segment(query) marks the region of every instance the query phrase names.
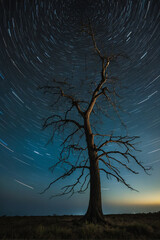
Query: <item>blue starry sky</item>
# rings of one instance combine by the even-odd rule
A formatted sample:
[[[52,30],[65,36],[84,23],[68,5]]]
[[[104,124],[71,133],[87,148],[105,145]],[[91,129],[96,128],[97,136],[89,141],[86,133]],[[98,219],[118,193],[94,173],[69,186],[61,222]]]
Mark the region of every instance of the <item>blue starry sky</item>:
[[[122,169],[122,176],[140,192],[131,191],[113,179],[107,180],[102,173],[101,178],[103,210],[105,214],[116,213],[154,212],[160,210],[160,192],[159,188],[160,176],[160,39],[160,4],[158,0],[142,0],[138,1],[128,0],[115,1],[103,0],[96,1],[60,0],[34,1],[24,0],[20,1],[0,0],[0,141],[0,215],[41,215],[64,214],[84,214],[87,208],[89,192],[80,195],[76,194],[71,198],[65,197],[49,199],[52,194],[57,192],[64,183],[57,183],[44,194],[40,194],[48,185],[51,181],[62,173],[61,169],[57,168],[54,174],[48,170],[57,159],[63,135],[56,135],[53,144],[46,144],[51,134],[50,130],[41,131],[44,118],[51,113],[51,99],[36,88],[43,85],[54,77],[58,79],[68,78],[74,83],[77,93],[85,95],[89,84],[85,81],[87,73],[96,82],[98,78],[99,66],[97,58],[93,51],[93,47],[89,38],[80,32],[80,24],[89,18],[95,29],[97,45],[108,53],[124,52],[129,58],[118,61],[109,67],[109,73],[119,77],[124,88],[120,91],[122,98],[120,102],[124,110],[121,115],[128,128],[127,129],[130,135],[140,136],[138,147],[142,151],[136,153],[137,159],[143,162],[145,166],[152,166],[151,175],[147,175],[133,163],[132,167],[139,170],[140,175],[134,175]],[[101,117],[101,125],[106,134],[112,129],[119,131],[123,134],[124,130],[117,119],[107,120]],[[67,182],[74,181],[75,175],[67,180]]]

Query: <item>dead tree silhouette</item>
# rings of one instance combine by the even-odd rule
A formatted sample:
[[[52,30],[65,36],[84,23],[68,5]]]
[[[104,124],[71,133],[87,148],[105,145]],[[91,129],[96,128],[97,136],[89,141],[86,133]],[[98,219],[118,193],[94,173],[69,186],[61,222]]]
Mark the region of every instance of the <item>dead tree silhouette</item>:
[[[104,172],[107,178],[114,177],[117,181],[122,183],[130,189],[135,190],[132,186],[130,186],[121,174],[119,167],[123,167],[133,174],[137,174],[139,173],[130,167],[130,162],[134,162],[142,168],[146,172],[150,169],[145,167],[140,163],[132,152],[137,150],[135,146],[135,141],[139,136],[118,136],[111,133],[103,134],[96,130],[97,123],[94,127],[91,120],[98,109],[106,118],[108,117],[103,111],[102,104],[106,103],[109,108],[110,106],[120,119],[118,103],[119,95],[116,89],[117,79],[113,77],[108,77],[108,71],[109,65],[120,57],[125,57],[125,54],[112,54],[109,56],[105,56],[98,47],[92,26],[90,23],[87,25],[83,25],[82,28],[83,32],[91,37],[95,53],[101,64],[101,69],[98,83],[94,83],[94,90],[90,89],[90,99],[86,101],[83,92],[82,92],[80,100],[74,93],[71,85],[66,80],[62,81],[55,79],[47,85],[38,88],[43,89],[44,93],[48,93],[57,97],[52,106],[58,106],[63,105],[63,111],[58,111],[46,118],[43,125],[43,129],[51,127],[53,133],[50,140],[52,140],[57,133],[65,132],[65,137],[61,145],[61,150],[58,159],[51,168],[52,172],[58,166],[64,169],[64,173],[57,178],[53,180],[45,190],[49,189],[52,185],[60,180],[64,180],[69,176],[76,172],[78,176],[72,184],[64,186],[60,194],[54,196],[59,196],[67,194],[73,195],[76,192],[82,193],[90,186],[90,192],[88,210],[82,220],[95,223],[100,223],[105,221],[102,211],[101,191],[100,172]],[[114,145],[116,150],[112,150],[107,145]]]

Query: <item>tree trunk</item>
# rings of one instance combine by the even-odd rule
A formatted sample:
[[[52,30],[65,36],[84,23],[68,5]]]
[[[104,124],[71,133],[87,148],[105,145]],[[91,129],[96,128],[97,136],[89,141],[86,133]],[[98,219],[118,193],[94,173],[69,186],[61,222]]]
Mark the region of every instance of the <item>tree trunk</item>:
[[[105,222],[104,217],[102,211],[101,191],[100,178],[99,168],[98,165],[98,160],[97,162],[93,161],[91,161],[90,168],[90,196],[88,209],[86,213],[85,218],[88,222],[98,223]]]
[[[85,120],[85,131],[87,144],[88,150],[89,159],[90,163],[90,196],[88,209],[83,219],[89,222],[96,223],[100,223],[105,222],[104,217],[102,211],[101,191],[101,190],[99,166],[97,158],[97,154],[94,143],[94,138],[91,129],[90,125],[89,118]]]

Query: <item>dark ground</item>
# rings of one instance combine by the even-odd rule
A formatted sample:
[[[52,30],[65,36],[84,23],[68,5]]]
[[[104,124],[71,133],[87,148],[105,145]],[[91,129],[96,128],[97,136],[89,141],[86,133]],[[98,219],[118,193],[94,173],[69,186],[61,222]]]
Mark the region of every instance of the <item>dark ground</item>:
[[[86,222],[82,224],[78,224],[76,220],[80,219],[80,216],[34,216],[22,217],[18,216],[14,217],[5,217],[7,216],[0,217],[0,239],[117,239],[129,240],[136,239],[155,239],[160,240],[160,212],[157,213],[137,214],[106,215],[105,217],[109,224],[103,226],[90,224]]]

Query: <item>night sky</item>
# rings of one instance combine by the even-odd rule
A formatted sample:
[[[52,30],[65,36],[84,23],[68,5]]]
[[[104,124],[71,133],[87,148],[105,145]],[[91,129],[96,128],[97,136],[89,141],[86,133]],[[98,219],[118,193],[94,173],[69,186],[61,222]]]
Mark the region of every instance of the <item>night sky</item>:
[[[135,188],[140,192],[131,191],[113,179],[107,180],[103,174],[101,177],[103,209],[105,214],[116,213],[152,212],[160,210],[160,2],[156,0],[113,0],[101,0],[97,1],[81,0],[48,0],[44,1],[36,0],[0,0],[0,190],[0,215],[41,215],[64,214],[84,214],[88,204],[89,190],[84,194],[77,194],[70,198],[65,196],[58,198],[49,199],[51,195],[57,193],[63,183],[58,183],[53,186],[45,194],[40,194],[56,176],[62,173],[61,169],[57,168],[53,175],[48,168],[53,165],[57,158],[62,140],[63,134],[55,136],[53,144],[46,144],[51,134],[50,128],[42,132],[43,119],[51,113],[52,109],[51,104],[52,98],[44,95],[42,91],[37,90],[38,86],[42,86],[54,78],[58,80],[69,79],[73,84],[77,93],[87,98],[87,90],[90,86],[86,79],[97,82],[100,70],[98,59],[93,50],[91,39],[81,31],[81,23],[90,20],[94,28],[98,47],[108,54],[122,52],[127,55],[128,59],[120,59],[109,68],[109,74],[116,76],[120,79],[122,86],[120,103],[124,110],[121,114],[123,120],[127,125],[127,130],[130,135],[140,136],[137,147],[142,151],[136,153],[137,159],[143,162],[145,166],[153,166],[149,176],[136,166],[131,165],[140,171],[139,175],[132,174],[122,169],[122,176]],[[106,134],[113,129],[123,133],[124,129],[116,117],[112,120],[101,119],[101,126]],[[66,181],[73,181],[75,176]]]

